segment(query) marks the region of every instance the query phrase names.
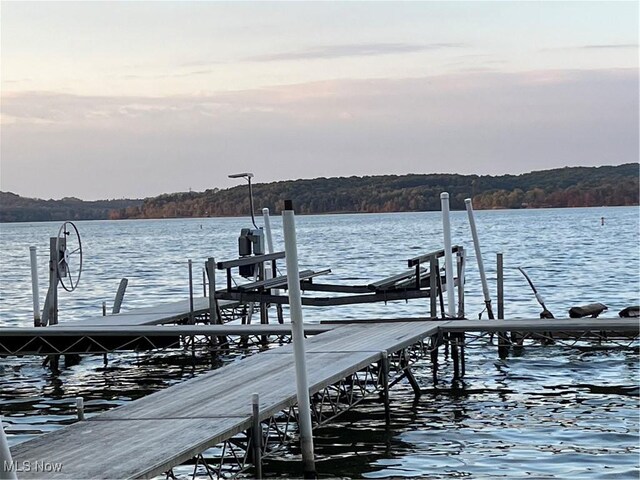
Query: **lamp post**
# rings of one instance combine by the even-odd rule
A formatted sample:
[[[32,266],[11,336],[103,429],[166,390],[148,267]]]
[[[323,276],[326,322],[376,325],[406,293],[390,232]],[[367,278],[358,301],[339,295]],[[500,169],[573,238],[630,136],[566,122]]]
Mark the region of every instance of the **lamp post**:
[[[255,222],[254,211],[253,197],[251,179],[254,176],[253,173],[247,172],[243,172],[245,173],[240,173],[228,175],[229,178],[245,178],[248,182],[249,189],[250,209],[251,216],[252,222],[255,228],[258,229],[258,228]]]

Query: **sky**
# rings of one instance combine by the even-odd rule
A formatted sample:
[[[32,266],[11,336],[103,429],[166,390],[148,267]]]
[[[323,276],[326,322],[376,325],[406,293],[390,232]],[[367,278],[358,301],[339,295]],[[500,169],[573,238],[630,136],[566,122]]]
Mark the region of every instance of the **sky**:
[[[612,165],[639,161],[639,2],[183,2],[1,2],[0,7],[0,190],[38,198],[77,197],[83,199],[141,198],[166,193],[231,187],[242,181],[226,177],[237,172],[254,172],[256,183],[303,178],[419,173],[514,174],[557,167]]]

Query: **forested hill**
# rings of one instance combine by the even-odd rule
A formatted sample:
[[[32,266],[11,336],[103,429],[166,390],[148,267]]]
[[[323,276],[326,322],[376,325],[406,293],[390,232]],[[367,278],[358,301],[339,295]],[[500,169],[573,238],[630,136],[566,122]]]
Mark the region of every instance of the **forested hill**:
[[[464,209],[464,199],[471,197],[477,209],[639,205],[639,163],[616,166],[592,167],[568,167],[517,175],[488,176],[446,174],[411,174],[407,175],[324,178],[278,182],[254,185],[254,202],[257,209],[268,207],[272,213],[279,213],[284,198],[293,200],[296,212],[305,214],[320,213],[420,211],[440,209],[440,193],[446,191],[450,193],[452,209]],[[120,210],[114,218],[152,218],[222,216],[237,216],[249,214],[248,188],[245,181],[238,186],[223,190],[169,194],[147,199],[140,206]]]
[[[520,175],[487,176],[444,174],[413,174],[405,175],[326,178],[277,182],[254,185],[254,202],[257,210],[267,206],[273,214],[279,212],[284,199],[292,199],[297,213],[326,213],[420,211],[440,209],[440,192],[450,192],[452,209],[464,209],[464,198],[472,197],[475,209],[638,205],[640,168],[638,163],[615,166],[593,167],[575,167],[533,172]],[[174,193],[141,200],[112,200],[86,202],[73,198],[58,200],[44,200],[24,198],[12,193],[0,193],[0,221],[26,221],[135,218],[162,218],[248,215],[249,210],[248,187],[242,180],[238,186],[223,190],[214,189],[203,192]]]
[[[0,222],[56,221],[81,220],[107,219],[115,212],[123,211],[127,208],[142,206],[143,200],[115,200],[85,201],[75,198],[64,198],[60,200],[45,200],[22,197],[10,192],[0,192]]]

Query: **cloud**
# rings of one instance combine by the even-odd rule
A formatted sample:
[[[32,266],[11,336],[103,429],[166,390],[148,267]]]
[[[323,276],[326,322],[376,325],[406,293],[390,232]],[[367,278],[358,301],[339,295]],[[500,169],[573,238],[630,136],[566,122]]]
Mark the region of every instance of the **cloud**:
[[[600,45],[585,45],[576,48],[587,49],[637,49],[639,44],[602,44]]]
[[[451,43],[414,44],[406,43],[371,43],[365,44],[331,45],[314,47],[299,51],[278,53],[249,57],[244,61],[261,62],[282,61],[338,58],[343,57],[370,56],[411,53],[437,49],[452,48],[460,48],[466,46],[463,44]]]
[[[515,73],[471,73],[417,78],[337,80],[213,94],[162,97],[80,96],[43,92],[3,95],[2,114],[13,120],[2,128],[2,189],[37,197],[76,196],[82,198],[136,197],[176,191],[227,186],[226,173],[242,170],[255,172],[257,181],[336,176],[444,172],[493,174],[513,173],[571,165],[619,164],[638,160],[638,73],[636,69],[592,71],[566,70]]]
[[[619,50],[634,49],[638,49],[639,45],[637,44],[589,44],[585,45],[571,46],[565,47],[561,47],[545,48],[539,51],[567,51],[590,50]]]

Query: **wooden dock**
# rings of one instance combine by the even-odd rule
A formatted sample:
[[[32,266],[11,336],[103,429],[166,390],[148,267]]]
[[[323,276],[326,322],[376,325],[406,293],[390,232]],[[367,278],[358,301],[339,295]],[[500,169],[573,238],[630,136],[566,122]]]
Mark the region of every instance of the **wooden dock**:
[[[296,392],[293,355],[291,345],[285,345],[247,358],[114,409],[13,447],[14,461],[33,465],[37,462],[61,463],[61,472],[47,472],[46,478],[149,478],[163,473],[251,428],[252,423],[251,396],[258,393],[260,401],[259,419],[264,424],[296,404]],[[639,328],[638,319],[536,319],[532,320],[488,320],[482,321],[448,320],[416,322],[389,322],[345,324],[305,340],[310,393],[320,403],[328,389],[336,385],[342,386],[339,393],[353,396],[353,389],[359,386],[365,388],[389,385],[389,376],[406,377],[411,381],[410,366],[412,359],[436,351],[443,334],[459,335],[469,331],[518,331],[539,332],[567,330],[582,332],[597,331],[611,331],[637,337]],[[19,478],[39,478],[38,472],[18,472]],[[353,380],[363,370],[365,374],[362,381]],[[394,365],[390,368],[385,362],[386,357]]]
[[[296,403],[296,389],[292,348],[285,346],[251,357],[153,394],[113,410],[16,446],[12,450],[15,461],[63,463],[62,472],[47,474],[48,478],[148,478],[162,473],[250,427],[252,393],[260,395],[260,420],[266,420]],[[422,324],[412,322],[374,325],[347,325],[306,340],[307,344],[310,394],[314,394],[348,376],[380,360],[382,351],[396,352],[436,332],[439,323],[431,322]],[[31,472],[22,472],[18,478],[39,478]]]
[[[190,315],[198,316],[208,313],[210,309],[210,299],[207,297],[194,298],[193,304],[194,306],[191,311],[190,300],[186,300],[159,304],[155,306],[135,309],[122,313],[103,316],[96,316],[73,321],[65,322],[58,324],[69,327],[110,326],[161,325],[172,323],[189,318]],[[230,308],[238,305],[238,302],[222,300],[218,301],[220,309]]]

